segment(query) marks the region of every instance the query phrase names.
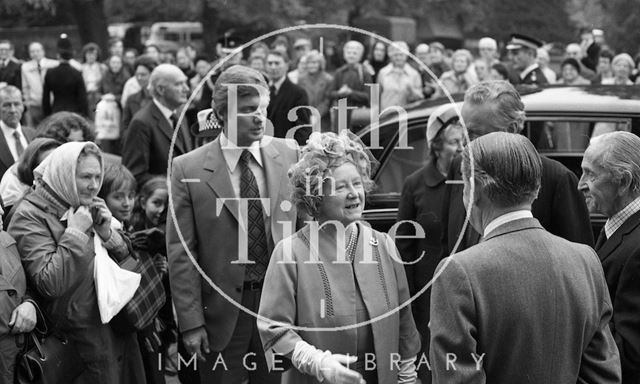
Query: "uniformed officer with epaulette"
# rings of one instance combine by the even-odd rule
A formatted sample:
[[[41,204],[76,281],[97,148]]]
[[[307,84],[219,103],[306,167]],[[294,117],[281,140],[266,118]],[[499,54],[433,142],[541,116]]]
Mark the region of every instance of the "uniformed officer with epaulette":
[[[537,49],[542,47],[543,43],[536,39],[520,34],[512,34],[510,39],[506,47],[508,51],[508,55],[513,65],[513,68],[519,73],[516,78],[517,84],[540,86],[549,84],[542,70],[537,63],[536,59],[537,55]]]

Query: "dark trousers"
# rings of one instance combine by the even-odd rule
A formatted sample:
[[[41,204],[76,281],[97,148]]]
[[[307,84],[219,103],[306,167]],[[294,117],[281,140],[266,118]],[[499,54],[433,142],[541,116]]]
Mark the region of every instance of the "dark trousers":
[[[247,378],[250,384],[280,384],[281,373],[270,373],[267,367],[264,352],[257,328],[256,318],[240,310],[234,332],[230,342],[223,351],[212,352],[206,356],[207,362],[197,365],[200,376],[201,384],[242,384]],[[244,289],[241,305],[257,313],[261,295],[261,291],[251,291]]]

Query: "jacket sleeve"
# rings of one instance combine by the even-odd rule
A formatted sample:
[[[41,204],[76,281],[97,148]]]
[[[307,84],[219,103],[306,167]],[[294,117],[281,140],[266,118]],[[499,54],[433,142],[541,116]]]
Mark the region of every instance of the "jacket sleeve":
[[[551,222],[554,226],[548,230],[556,235],[564,238],[570,241],[585,244],[593,247],[594,242],[589,213],[584,198],[578,190],[577,186],[578,180],[574,173],[566,169],[564,173],[560,175],[554,189],[553,206],[551,210],[553,214]]]
[[[634,372],[634,377],[640,377],[640,259],[640,250],[636,249],[623,266],[620,274],[615,295],[615,300],[613,304],[613,333],[620,355],[623,373],[630,372]]]
[[[601,276],[599,289],[603,302],[599,303],[598,307],[603,309],[595,332],[584,349],[580,368],[577,383],[582,384],[598,384],[621,383],[621,371],[619,353],[610,328],[610,323],[612,316],[612,306],[607,286],[601,268],[595,272]],[[598,259],[594,253],[593,258]]]
[[[178,324],[182,333],[205,325],[202,302],[201,284],[201,278],[185,249],[187,247],[197,262],[199,258],[195,219],[193,212],[194,207],[186,183],[181,182],[185,175],[180,161],[174,161],[172,165],[171,184],[171,199],[178,222],[174,222],[172,218],[168,216],[166,236],[171,293],[178,317]],[[178,235],[177,228],[178,226],[184,241],[184,245]]]
[[[85,84],[83,80],[81,75],[79,75],[79,81],[76,82],[77,89],[76,92],[78,105],[79,109],[84,117],[89,116],[89,108],[87,94]]]
[[[42,103],[43,113],[45,117],[50,115],[51,113],[51,101],[50,96],[51,98],[50,92],[51,94],[50,83],[50,71],[46,72],[43,87],[43,92]]]
[[[430,358],[433,383],[486,383],[486,375],[482,366],[477,364],[476,360],[481,361],[477,351],[478,347],[476,337],[477,333],[476,318],[476,304],[470,282],[464,269],[453,258],[446,258],[440,262],[437,270],[444,269],[439,277],[433,283],[431,297],[430,320],[429,328],[431,333],[430,351]]]
[[[149,167],[150,155],[149,151],[150,141],[150,134],[148,125],[143,121],[139,119],[133,119],[126,134],[123,146],[122,157],[123,164],[131,171],[140,186],[150,177],[149,172]]]
[[[30,283],[41,296],[46,299],[53,299],[61,297],[80,279],[84,278],[87,273],[93,273],[89,268],[94,257],[93,243],[90,237],[74,229],[68,228],[63,232],[61,237],[56,241],[51,232],[45,218],[35,210],[18,210],[10,223],[9,232],[16,241],[24,269]]]
[[[403,360],[414,357],[420,352],[421,346],[420,334],[418,332],[410,305],[406,305],[400,310],[399,317],[400,322],[399,337],[399,354]],[[396,261],[400,259],[400,257],[393,241],[389,235],[385,234],[386,247],[389,253],[393,255],[392,260],[394,268],[396,282],[398,289],[398,299],[400,305],[408,302],[411,297],[404,268],[402,264]]]
[[[265,353],[267,362],[272,370],[276,355],[286,355],[292,353],[296,343],[304,339],[296,332],[287,325],[298,325],[296,321],[297,317],[296,291],[298,283],[297,268],[296,263],[282,263],[285,259],[285,247],[291,247],[291,237],[278,242],[273,252],[266,272],[259,309],[259,316],[257,322],[258,329]],[[297,260],[293,255],[293,261]]]

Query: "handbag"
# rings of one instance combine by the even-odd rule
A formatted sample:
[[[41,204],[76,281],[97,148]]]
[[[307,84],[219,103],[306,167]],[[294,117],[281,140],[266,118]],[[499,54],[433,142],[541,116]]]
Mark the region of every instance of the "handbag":
[[[119,332],[126,333],[141,331],[150,325],[166,301],[166,296],[162,280],[162,276],[155,267],[151,254],[145,250],[138,248],[134,245],[132,248],[132,253],[135,257],[129,256],[120,263],[120,267],[127,270],[141,274],[140,284],[133,297],[110,322],[113,329]]]
[[[44,331],[35,330],[27,334],[23,349],[18,355],[16,366],[16,384],[65,384],[70,383],[84,371],[85,367],[79,354],[74,345],[62,335],[55,332],[47,335],[48,331],[38,304],[32,303],[43,322]]]

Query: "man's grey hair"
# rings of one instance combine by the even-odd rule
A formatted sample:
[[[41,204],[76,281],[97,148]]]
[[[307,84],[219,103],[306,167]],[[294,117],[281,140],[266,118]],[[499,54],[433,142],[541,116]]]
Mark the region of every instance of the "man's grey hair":
[[[599,164],[604,169],[609,172],[615,181],[619,182],[626,178],[630,181],[630,191],[636,195],[640,194],[640,138],[633,133],[622,131],[618,131],[601,135],[596,137],[592,145],[602,146],[604,149]]]
[[[492,122],[492,125],[499,127],[500,130],[513,133],[519,133],[523,128],[526,115],[525,116],[524,105],[518,92],[508,81],[500,80],[494,80],[492,81],[486,81],[475,84],[466,91],[464,99],[464,103],[477,105],[494,104],[494,110],[497,121]]]
[[[0,88],[0,102],[1,104],[6,97],[16,96],[20,98],[22,101],[22,93],[20,89],[12,85],[7,85],[7,86]]]
[[[537,197],[541,183],[542,165],[540,157],[532,143],[525,136],[502,132],[494,132],[478,138],[470,142],[463,151],[461,168],[464,180],[467,181],[474,177],[476,193],[481,192],[497,207],[505,208],[514,207],[526,203],[532,203]],[[471,163],[472,156],[474,168],[472,176]]]

